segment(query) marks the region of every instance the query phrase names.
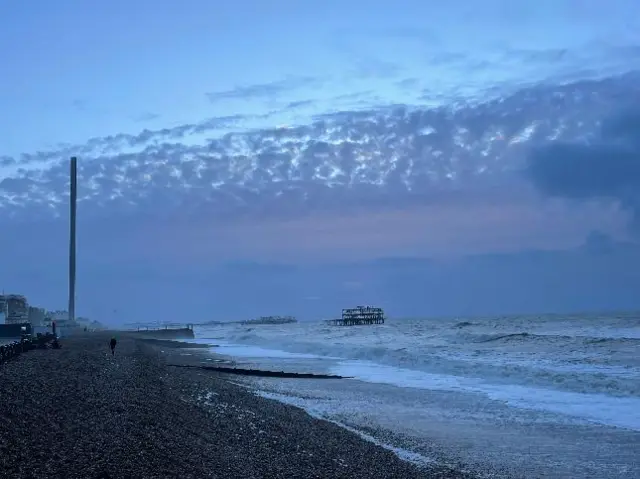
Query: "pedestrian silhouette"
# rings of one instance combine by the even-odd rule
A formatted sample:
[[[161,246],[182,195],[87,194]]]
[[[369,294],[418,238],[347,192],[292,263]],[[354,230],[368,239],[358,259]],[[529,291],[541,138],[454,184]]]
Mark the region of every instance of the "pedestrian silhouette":
[[[113,355],[114,355],[116,344],[117,342],[115,337],[112,337],[110,341],[110,347],[112,354]]]

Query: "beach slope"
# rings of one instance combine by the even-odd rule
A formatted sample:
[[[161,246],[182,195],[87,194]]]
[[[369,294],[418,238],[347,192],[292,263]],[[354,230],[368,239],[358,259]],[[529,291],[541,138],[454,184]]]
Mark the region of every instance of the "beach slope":
[[[466,477],[448,469],[425,470],[398,459],[394,454],[330,423],[312,418],[301,410],[259,397],[229,382],[229,377],[197,369],[169,367],[156,347],[131,337],[119,337],[115,357],[109,353],[107,334],[93,334],[64,341],[62,349],[32,351],[0,367],[0,477],[97,478],[296,478],[381,478]]]

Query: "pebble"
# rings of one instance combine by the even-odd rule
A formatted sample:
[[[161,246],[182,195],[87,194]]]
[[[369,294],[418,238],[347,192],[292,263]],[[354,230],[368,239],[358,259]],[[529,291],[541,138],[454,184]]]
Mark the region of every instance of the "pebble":
[[[159,351],[143,341],[125,337],[119,338],[115,358],[108,351],[109,335],[96,333],[63,340],[60,350],[36,350],[0,366],[0,477],[21,478],[107,479],[126,478],[386,478],[465,478],[471,476],[446,468],[422,469],[332,423],[312,418],[300,409],[260,397],[228,381],[229,377],[196,369],[168,367]]]

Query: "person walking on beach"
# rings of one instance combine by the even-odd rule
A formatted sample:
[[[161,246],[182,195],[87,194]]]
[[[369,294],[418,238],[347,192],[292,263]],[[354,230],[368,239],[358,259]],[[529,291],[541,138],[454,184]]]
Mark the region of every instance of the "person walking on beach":
[[[113,357],[114,353],[116,345],[117,342],[115,337],[112,337],[110,341],[110,347],[112,354]]]

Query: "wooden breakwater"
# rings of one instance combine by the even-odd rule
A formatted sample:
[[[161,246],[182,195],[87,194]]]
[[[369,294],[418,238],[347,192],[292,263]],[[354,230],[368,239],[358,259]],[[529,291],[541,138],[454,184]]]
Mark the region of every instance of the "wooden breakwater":
[[[164,339],[191,339],[196,338],[193,329],[193,325],[189,324],[181,327],[170,327],[169,325],[162,327],[152,328],[154,327],[139,327],[138,329],[126,332],[139,336],[147,338]]]
[[[352,377],[348,377],[336,375],[311,373],[303,373],[265,370],[217,366],[191,365],[170,364],[167,366],[189,368],[195,368],[218,372],[238,375],[264,377],[288,378],[319,379],[353,379]]]
[[[385,320],[384,310],[382,308],[369,306],[358,306],[354,308],[346,308],[342,310],[342,317],[338,319],[327,320],[326,323],[331,325],[344,326],[363,325],[384,324]]]
[[[0,346],[0,364],[16,357],[25,352],[35,349],[60,348],[61,347],[56,336],[50,332],[46,334],[39,334],[34,337],[27,337],[4,344]]]

